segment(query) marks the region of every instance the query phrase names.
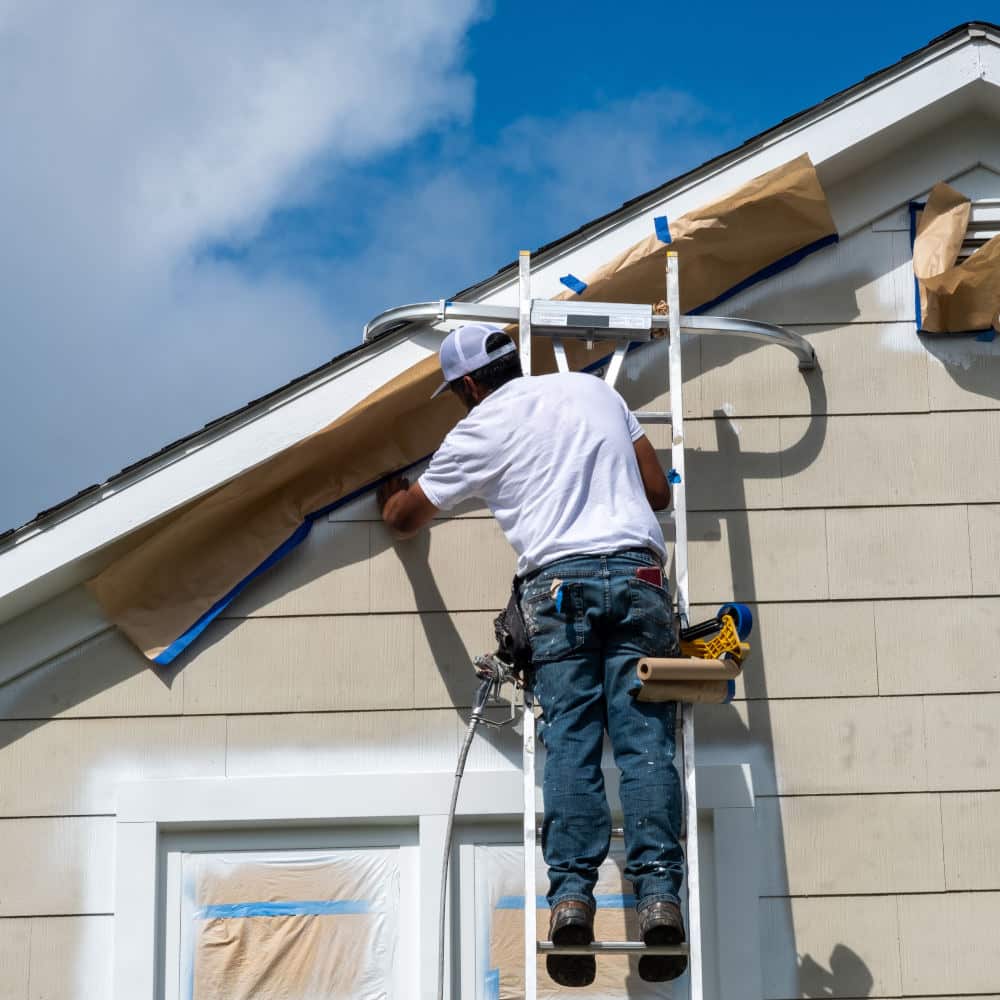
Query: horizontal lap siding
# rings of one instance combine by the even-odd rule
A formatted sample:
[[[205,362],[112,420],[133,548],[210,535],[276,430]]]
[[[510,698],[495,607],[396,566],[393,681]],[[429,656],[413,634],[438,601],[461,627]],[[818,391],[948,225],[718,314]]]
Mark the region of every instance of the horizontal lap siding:
[[[55,1000],[59,998],[101,998],[110,996],[113,959],[113,917],[104,916],[12,918],[0,921],[0,1000]]]
[[[46,723],[9,721],[0,723],[0,816],[68,815],[114,813],[116,806],[116,784],[121,781],[179,777],[222,776],[225,772],[226,720],[216,717],[160,717],[63,720]]]
[[[914,330],[907,233],[864,231],[721,306],[720,313],[795,324],[816,348],[823,373],[801,374],[789,352],[713,336],[686,339],[684,353],[693,615],[708,615],[725,599],[752,602],[757,626],[734,706],[698,708],[701,760],[750,760],[755,786],[763,972],[768,997],[1000,995],[994,927],[1000,907],[1000,874],[992,832],[1000,822],[1000,673],[995,655],[1000,621],[1000,359],[980,344],[921,337]],[[316,522],[308,541],[245,592],[174,667],[151,667],[115,629],[98,630],[65,654],[40,643],[33,669],[0,692],[0,887],[0,996],[64,997],[109,994],[115,785],[122,780],[209,775],[252,776],[453,768],[474,684],[469,659],[492,645],[492,617],[506,601],[515,558],[483,507],[467,504],[412,542],[392,543],[368,495]],[[634,408],[668,408],[665,374],[635,355],[628,361],[625,394]],[[516,767],[518,736],[502,730],[475,743],[468,767]],[[649,429],[665,463],[670,429]],[[42,961],[45,952],[73,956],[64,966]],[[15,653],[28,666],[31,654],[19,633]],[[662,344],[644,354],[665,361]]]
[[[803,996],[956,998],[973,995],[986,1000],[995,996],[997,969],[1000,965],[1000,940],[996,932],[996,916],[1000,909],[1000,893],[970,893],[761,899],[761,918],[765,995],[774,1000],[789,1000]],[[789,952],[789,927],[794,927],[795,951]]]
[[[39,817],[0,820],[0,918],[28,916],[101,914],[113,913],[113,879],[114,821],[112,817]]]
[[[692,554],[693,588],[722,584],[758,601],[760,659],[748,660],[744,693],[773,700],[699,711],[701,743],[745,744],[753,766],[760,861],[761,931],[765,993],[772,998],[811,996],[953,997],[1000,994],[1000,948],[994,922],[1000,905],[994,831],[1000,816],[1000,724],[1000,670],[993,652],[1000,637],[999,507],[1000,480],[999,361],[973,342],[918,336],[908,322],[879,322],[838,330],[835,345],[805,326],[824,367],[824,389],[809,391],[808,376],[795,387],[775,350],[751,353],[744,382],[721,341],[702,343],[702,415],[716,407],[718,453],[724,437],[733,474],[752,469],[764,480],[766,427],[753,428],[754,447],[730,429],[777,417],[781,514],[773,525],[755,515],[763,482],[746,483],[744,514],[694,515],[705,541],[715,534],[727,551],[728,569]],[[858,286],[857,302],[868,319],[892,294],[913,292],[909,275],[892,266],[884,280]],[[782,577],[796,584],[821,556],[826,592],[802,606],[781,595]],[[759,318],[794,320],[799,299],[794,288],[786,301],[762,291]],[[791,514],[822,515],[822,545],[819,524]],[[786,635],[780,652],[772,631]],[[897,246],[904,234],[883,234]],[[909,319],[906,311],[878,320]]]
[[[121,781],[255,772],[271,754],[277,761],[290,753],[296,767],[306,769],[365,770],[393,763],[400,767],[438,770],[456,749],[458,714],[452,708],[400,711],[375,710],[181,717],[134,720],[55,720],[41,724],[5,722],[2,815],[9,817],[111,814],[114,810],[114,786]],[[750,754],[755,769],[754,782],[757,795],[825,795],[1000,791],[1000,693],[975,695],[814,698],[740,702],[727,706],[699,708],[700,743],[708,762],[720,751]]]

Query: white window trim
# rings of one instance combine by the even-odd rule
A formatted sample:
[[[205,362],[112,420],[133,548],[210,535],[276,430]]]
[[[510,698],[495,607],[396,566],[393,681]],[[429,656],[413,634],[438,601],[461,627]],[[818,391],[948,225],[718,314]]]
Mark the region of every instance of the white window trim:
[[[410,930],[417,937],[422,998],[436,997],[438,903],[445,830],[454,777],[449,771],[325,776],[191,779],[126,783],[119,786],[117,819],[114,966],[114,1000],[157,1000],[158,941],[166,888],[162,858],[164,835],[214,828],[235,831],[263,826],[411,824],[417,827],[419,846],[420,921]],[[757,895],[754,866],[743,863],[754,836],[752,783],[749,764],[715,764],[698,767],[699,808],[713,811],[714,843],[702,847],[713,850],[718,864],[718,884],[726,886],[725,905],[718,907],[720,937],[740,952],[738,959],[739,983],[722,983],[721,998],[761,995],[747,992],[748,982],[760,982],[759,951],[756,945]],[[521,773],[511,770],[471,771],[464,776],[458,811],[460,821],[518,822],[521,814]],[[610,793],[618,774],[607,772]],[[738,984],[740,993],[728,991]]]

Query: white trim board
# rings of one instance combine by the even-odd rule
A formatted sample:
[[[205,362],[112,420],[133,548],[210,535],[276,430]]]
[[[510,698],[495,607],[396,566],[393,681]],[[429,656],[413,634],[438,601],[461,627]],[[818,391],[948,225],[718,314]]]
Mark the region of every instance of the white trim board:
[[[323,776],[178,779],[122,783],[118,790],[117,823],[199,824],[325,822],[380,818],[388,820],[414,819],[420,816],[447,814],[454,781],[453,772],[416,772],[385,774],[364,773]],[[469,771],[463,780],[458,812],[467,819],[520,814],[521,774],[518,769]],[[749,764],[698,764],[699,804],[708,809],[753,807],[754,793]],[[605,779],[613,795],[617,782],[615,769],[606,769]]]
[[[114,922],[114,1000],[157,1000],[163,909],[165,905],[164,837],[206,830],[224,830],[236,837],[243,831],[311,826],[368,827],[378,824],[415,826],[418,832],[421,908],[418,949],[422,998],[434,1000],[437,962],[437,903],[446,818],[454,779],[452,772],[408,773],[228,779],[195,779],[125,783],[120,786],[116,830],[116,894]],[[464,776],[457,814],[460,825],[481,821],[520,822],[521,790],[520,771],[471,771]],[[698,766],[699,805],[702,810],[752,810],[755,797],[748,763]],[[741,921],[742,933],[753,939],[759,901],[751,879],[743,878],[734,883],[738,900],[727,894],[726,905]],[[717,843],[712,848],[726,857],[741,857],[748,850],[745,840]],[[722,827],[742,839],[754,825],[723,823]],[[759,981],[759,953],[743,956],[753,967],[746,972]],[[720,996],[720,1000],[737,1000],[736,994]]]

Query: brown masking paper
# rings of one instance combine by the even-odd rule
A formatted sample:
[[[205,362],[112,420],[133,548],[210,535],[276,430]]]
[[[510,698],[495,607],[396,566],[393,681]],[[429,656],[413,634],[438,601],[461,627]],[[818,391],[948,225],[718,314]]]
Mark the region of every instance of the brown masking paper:
[[[945,183],[939,183],[933,189],[919,218],[913,249],[913,268],[919,291],[922,331],[930,333],[961,333],[984,330],[994,325],[1000,308],[1000,237],[994,237],[960,263],[957,262],[969,222],[971,206],[969,199]]]
[[[250,861],[234,855],[199,857],[193,863],[191,890],[195,904],[193,923],[192,1000],[380,1000],[392,996],[393,961],[396,941],[399,886],[399,871],[386,853],[357,851],[332,853],[312,860],[252,856]],[[235,916],[217,916],[205,908],[232,905],[250,906],[258,912],[267,903],[294,905],[308,902],[351,901],[365,904],[362,912]]]
[[[679,252],[681,310],[689,313],[787,256],[837,232],[819,178],[807,154],[766,173],[719,200],[669,222],[671,240],[670,249]],[[616,257],[590,277],[581,298],[598,301],[655,302],[664,297],[664,244],[653,233]]]
[[[107,617],[153,660],[285,542],[309,515],[432,453],[463,412],[449,393],[432,402],[428,397],[441,379],[437,359],[429,357],[395,378],[333,423],[200,499],[88,583]],[[672,247],[680,257],[682,309],[689,310],[706,303],[778,261],[836,232],[823,191],[809,157],[804,155],[753,180],[719,200],[671,221]],[[653,232],[591,275],[582,299],[658,303],[664,298],[665,246]],[[573,368],[587,367],[607,356],[611,346],[569,343],[566,348]],[[538,338],[532,344],[536,373],[555,370],[551,341]]]

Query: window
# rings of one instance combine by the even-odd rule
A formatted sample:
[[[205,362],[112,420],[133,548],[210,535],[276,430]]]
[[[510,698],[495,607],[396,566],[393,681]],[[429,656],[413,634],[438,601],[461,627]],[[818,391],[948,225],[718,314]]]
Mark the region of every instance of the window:
[[[414,905],[415,833],[389,846],[372,846],[372,841],[385,841],[387,831],[304,831],[297,833],[279,830],[165,838],[166,894],[163,995],[168,1000],[273,1000],[316,996],[370,1000],[406,995],[402,987],[412,976],[416,961],[398,931],[405,912]]]
[[[115,1000],[228,1000],[313,997],[316,992],[277,991],[293,976],[318,976],[326,997],[355,1000],[435,995],[437,979],[439,881],[453,775],[444,771],[376,774],[145,781],[120,785],[116,829]],[[520,860],[521,774],[513,768],[466,773],[455,832],[450,898],[449,967],[453,976],[452,1000],[495,1000],[518,995],[522,947],[523,890]],[[730,1000],[760,997],[754,811],[749,765],[719,763],[699,767],[699,790],[705,995]],[[610,937],[632,936],[629,886],[622,884],[620,851],[614,851],[601,876],[600,935]],[[642,997],[647,986],[627,970],[628,958],[601,958],[600,992],[580,992],[589,997]],[[545,892],[544,865],[536,856],[536,895]],[[539,977],[540,998],[552,989],[546,976]],[[547,932],[545,909],[538,911],[540,936]],[[685,996],[681,979],[673,995]]]

